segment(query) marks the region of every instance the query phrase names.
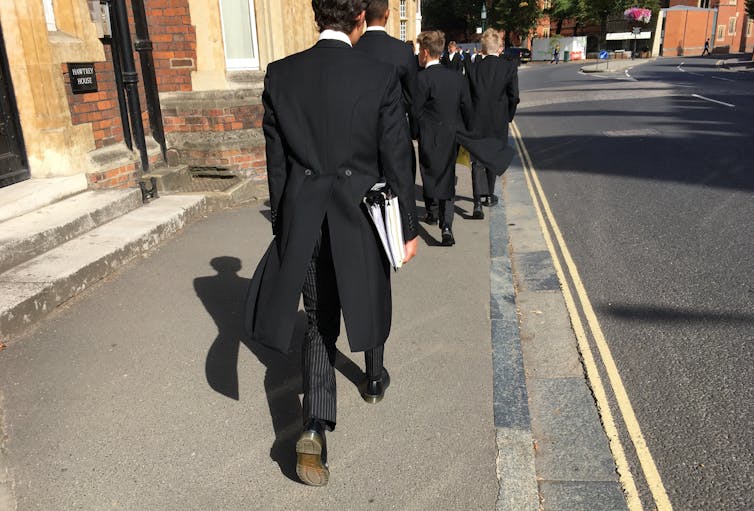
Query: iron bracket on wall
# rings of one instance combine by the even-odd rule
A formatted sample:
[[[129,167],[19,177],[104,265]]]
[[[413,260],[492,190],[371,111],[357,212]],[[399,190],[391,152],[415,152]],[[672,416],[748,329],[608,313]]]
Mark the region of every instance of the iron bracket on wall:
[[[157,181],[155,177],[151,177],[150,180],[151,187],[147,189],[146,183],[143,179],[139,181],[139,186],[141,191],[142,197],[142,202],[145,204],[150,202],[154,199],[159,198],[159,195],[157,185]]]

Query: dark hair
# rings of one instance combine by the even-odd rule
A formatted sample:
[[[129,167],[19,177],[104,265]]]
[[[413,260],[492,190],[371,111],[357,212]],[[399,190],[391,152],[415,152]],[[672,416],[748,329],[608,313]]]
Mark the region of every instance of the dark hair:
[[[369,0],[366,9],[366,20],[367,24],[375,20],[381,20],[388,8],[389,4],[388,0]]]
[[[312,7],[314,12],[315,20],[319,28],[320,32],[328,29],[340,31],[349,34],[356,28],[358,24],[356,20],[360,13],[365,10],[367,1],[361,0],[312,0]]]

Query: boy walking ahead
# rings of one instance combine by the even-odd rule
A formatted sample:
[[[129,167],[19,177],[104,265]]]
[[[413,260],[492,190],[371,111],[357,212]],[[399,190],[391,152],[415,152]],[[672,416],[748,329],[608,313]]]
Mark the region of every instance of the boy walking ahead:
[[[455,242],[452,230],[456,179],[455,166],[458,150],[456,134],[467,129],[471,123],[472,106],[467,83],[463,75],[438,64],[446,41],[441,31],[424,31],[417,38],[419,45],[419,63],[425,70],[419,73],[416,86],[415,115],[418,132],[413,134],[419,141],[419,158],[427,213],[424,220],[432,225],[439,220],[443,246],[452,246]]]

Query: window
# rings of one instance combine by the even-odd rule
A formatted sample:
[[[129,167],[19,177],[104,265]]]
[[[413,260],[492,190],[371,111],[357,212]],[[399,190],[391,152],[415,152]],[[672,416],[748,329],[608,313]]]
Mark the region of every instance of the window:
[[[406,0],[400,0],[400,10],[399,8],[400,19],[405,19],[407,18],[406,11]]]
[[[724,39],[724,35],[725,27],[724,25],[718,25],[716,39],[721,41],[722,40]]]
[[[544,0],[543,2],[542,9],[550,9],[552,6],[552,1],[550,0]]]
[[[52,0],[43,0],[43,4],[45,17],[48,31],[56,31],[57,29],[54,13],[53,5]]]
[[[227,69],[259,69],[259,63],[254,5],[254,0],[220,0],[225,55]]]
[[[747,24],[747,28],[746,35],[747,38],[752,36],[752,33],[754,29],[754,20],[749,20]]]
[[[400,23],[400,40],[402,41],[406,41],[407,39],[407,23],[405,20],[401,20]]]
[[[730,17],[728,27],[728,35],[735,35],[736,24],[737,18],[735,17]]]

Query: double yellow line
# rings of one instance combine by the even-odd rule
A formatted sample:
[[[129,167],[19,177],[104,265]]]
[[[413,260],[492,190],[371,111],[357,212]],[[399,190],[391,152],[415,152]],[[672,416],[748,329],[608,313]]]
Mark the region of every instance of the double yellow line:
[[[606,373],[608,381],[618,406],[618,410],[627,430],[658,511],[670,511],[672,507],[659,473],[645,440],[614,360],[575,264],[555,219],[520,133],[515,123],[511,123],[512,133],[521,157],[527,185],[532,198],[543,234],[557,273],[583,360],[588,379],[591,385],[615,461],[630,511],[639,511],[643,509],[634,478],[631,472],[607,396],[586,332],[577,304],[571,291],[572,284]],[[564,271],[560,255],[568,271],[568,276]],[[554,234],[558,249],[554,244],[550,231]]]

